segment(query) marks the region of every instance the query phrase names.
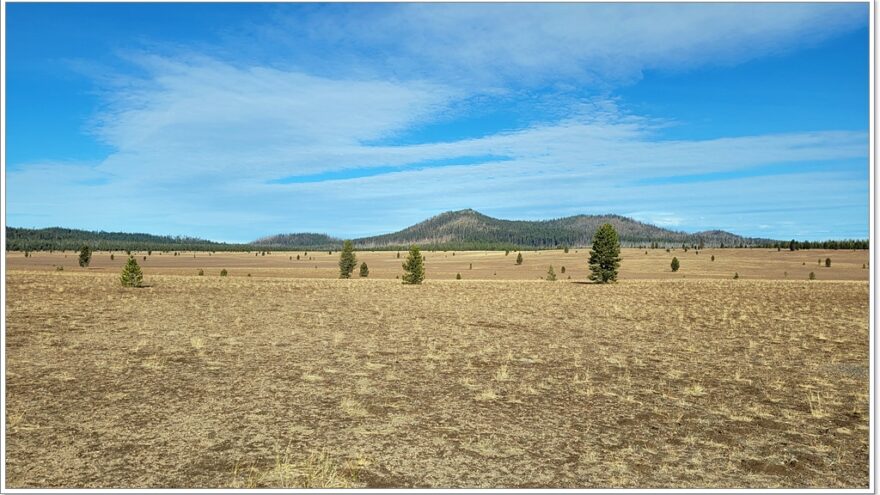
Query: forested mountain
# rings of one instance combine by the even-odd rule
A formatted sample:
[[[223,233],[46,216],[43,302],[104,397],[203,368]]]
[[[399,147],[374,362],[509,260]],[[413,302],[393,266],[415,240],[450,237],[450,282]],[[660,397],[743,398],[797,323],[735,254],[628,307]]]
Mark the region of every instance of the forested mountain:
[[[618,232],[622,246],[667,247],[681,246],[706,247],[778,247],[782,249],[868,249],[868,240],[798,242],[744,237],[718,230],[699,232],[692,234],[665,229],[618,215],[580,215],[550,220],[536,221],[503,220],[490,217],[469,209],[443,213],[394,233],[352,240],[358,249],[404,249],[415,243],[424,249],[464,250],[543,249],[567,246],[574,247],[589,245],[597,228],[604,223],[611,223]],[[75,250],[86,244],[93,250],[193,250],[216,251],[283,250],[340,250],[342,240],[324,234],[312,233],[281,234],[262,238],[249,244],[229,244],[188,237],[161,236],[135,233],[99,232],[60,228],[30,229],[7,227],[7,250],[33,251],[42,250]]]
[[[251,243],[256,246],[266,246],[270,247],[275,246],[308,247],[316,249],[332,249],[341,245],[343,240],[331,237],[325,234],[311,233],[294,233],[292,234],[282,234],[261,238]]]
[[[722,231],[710,231],[691,234],[668,230],[618,215],[581,215],[551,220],[534,221],[503,220],[490,217],[473,210],[469,209],[443,213],[397,232],[354,240],[355,247],[362,249],[394,249],[416,244],[428,249],[501,249],[571,247],[589,245],[596,228],[605,223],[611,223],[619,233],[621,243],[626,246],[649,246],[655,243],[660,246],[736,246],[767,245],[777,242],[769,239],[746,238]],[[313,234],[291,234],[269,237],[257,241],[261,246],[308,247],[315,249],[338,245],[342,241],[331,238],[319,238]]]
[[[140,233],[132,233],[92,231],[54,227],[41,229],[34,229],[6,227],[6,249],[20,251],[78,250],[86,244],[93,250],[130,250],[134,251],[153,250],[197,250],[208,251],[247,250],[254,248],[249,245],[220,243],[196,238],[175,236],[162,236]]]

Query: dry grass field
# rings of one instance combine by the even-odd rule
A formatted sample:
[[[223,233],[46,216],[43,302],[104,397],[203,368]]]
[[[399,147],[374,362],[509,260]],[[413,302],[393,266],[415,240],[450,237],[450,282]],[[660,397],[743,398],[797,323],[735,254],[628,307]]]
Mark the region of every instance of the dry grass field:
[[[685,252],[679,248],[668,253],[663,249],[622,249],[621,279],[681,279],[694,278],[731,279],[737,272],[741,278],[754,279],[806,280],[811,271],[821,280],[868,280],[869,251],[826,250],[780,251],[765,249],[709,249]],[[338,278],[339,252],[307,252],[231,253],[181,252],[179,256],[155,251],[149,255],[145,252],[134,253],[146,275],[157,274],[194,275],[202,268],[207,276],[217,276],[222,269],[227,269],[230,277],[244,276],[310,278]],[[566,254],[561,250],[523,251],[523,265],[515,265],[516,252],[505,253],[496,251],[425,252],[427,279],[453,280],[459,272],[464,280],[537,280],[545,275],[552,264],[559,280],[586,280],[588,275],[588,249],[572,249]],[[77,252],[69,251],[65,253],[36,252],[26,258],[22,252],[7,252],[7,265],[10,269],[53,270],[60,266],[67,270],[80,271]],[[357,251],[358,262],[367,262],[371,278],[393,279],[402,274],[401,264],[408,253],[389,251],[365,252]],[[112,261],[110,252],[95,252],[92,257],[89,272],[119,273],[128,258],[124,253],[116,252]],[[681,268],[677,273],[671,272],[670,265],[673,255],[680,260]],[[824,265],[825,258],[831,258],[832,266],[828,269]],[[567,268],[565,274],[560,273],[563,266]]]
[[[299,266],[285,252],[256,257],[239,254],[153,255],[144,263],[147,288],[123,289],[117,280],[123,257],[97,253],[89,270],[74,269],[76,254],[8,254],[6,325],[7,487],[868,487],[869,433],[869,292],[865,252],[829,252],[832,268],[816,267],[825,253],[814,251],[705,250],[699,253],[626,250],[621,282],[607,286],[538,280],[551,262],[561,278],[585,279],[585,250],[560,252],[524,253],[524,266],[515,267],[513,253],[428,253],[428,279],[423,286],[404,286],[393,279],[400,265],[394,253],[357,253],[370,264],[372,278],[343,281],[300,278],[335,277],[336,256],[318,255]],[[667,264],[673,254],[682,259],[682,272],[671,274]],[[214,274],[223,266],[231,272],[225,279]],[[460,271],[465,280],[447,280]],[[804,280],[814,270],[820,280]],[[66,270],[53,271],[61,259]]]

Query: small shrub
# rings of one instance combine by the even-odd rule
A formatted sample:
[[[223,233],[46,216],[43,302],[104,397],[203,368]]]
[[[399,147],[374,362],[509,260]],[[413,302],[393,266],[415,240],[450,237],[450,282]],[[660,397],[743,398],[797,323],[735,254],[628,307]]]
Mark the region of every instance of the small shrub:
[[[220,271],[220,276],[223,277],[227,276],[228,274],[228,272],[225,268]]]
[[[715,257],[713,254],[711,257],[711,261],[713,262],[715,261]]]
[[[58,271],[63,271],[64,269],[64,267],[60,265],[58,266],[56,266],[55,270]]]
[[[147,260],[147,256],[143,256],[143,261],[146,261]]]
[[[110,258],[112,262],[115,258],[114,254],[111,254],[110,257]]]
[[[361,263],[359,273],[360,277],[368,277],[369,275],[369,270],[367,264],[364,262]]]
[[[247,273],[247,277],[251,277],[251,273]]]
[[[142,285],[143,277],[142,271],[133,256],[129,256],[128,262],[126,264],[123,268],[122,274],[120,279],[121,283],[124,287],[139,287]]]
[[[300,255],[297,255],[296,258],[299,262],[300,259]]]
[[[505,256],[508,256],[510,252],[509,250],[505,250]]]
[[[815,280],[816,277],[814,272],[810,272],[809,275],[809,280]]]
[[[550,281],[555,281],[557,280],[556,275],[553,269],[552,265],[551,265],[548,270],[546,277],[545,275],[545,280]]]
[[[826,258],[825,261],[825,267],[831,267],[831,260],[830,258]]]
[[[564,254],[568,254],[569,253],[569,249],[566,245],[563,250]]]
[[[566,269],[565,266],[562,266],[560,270],[561,273],[564,274],[566,273]]]
[[[204,271],[203,269],[199,269],[198,272],[198,276],[204,276]]]
[[[521,253],[518,253],[516,260],[516,265],[521,265],[523,262],[523,258]]]
[[[457,273],[456,276],[456,280],[461,280],[462,278],[460,273]]]
[[[671,265],[670,265],[673,272],[677,272],[678,271],[680,267],[680,263],[676,256],[672,258]]]
[[[733,277],[733,279],[739,279],[738,271],[737,273],[736,271]]]

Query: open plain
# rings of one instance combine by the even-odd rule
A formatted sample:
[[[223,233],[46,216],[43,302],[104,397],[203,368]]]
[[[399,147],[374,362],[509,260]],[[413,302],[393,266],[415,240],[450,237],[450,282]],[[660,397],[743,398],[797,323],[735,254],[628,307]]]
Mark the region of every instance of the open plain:
[[[605,286],[572,282],[586,277],[586,251],[525,253],[523,266],[514,265],[515,253],[427,253],[427,280],[422,286],[406,286],[393,279],[400,262],[394,252],[357,253],[370,264],[370,279],[318,280],[335,275],[335,255],[309,253],[312,268],[296,266],[290,254],[154,254],[144,263],[146,288],[126,289],[118,284],[118,271],[125,256],[95,253],[90,269],[74,268],[75,253],[8,254],[6,325],[6,486],[10,487],[868,487],[869,412],[869,302],[867,252],[828,251],[706,250],[698,254],[677,252],[625,250],[620,283]],[[539,281],[551,261],[561,281]],[[673,275],[667,265],[673,254],[682,260],[682,271]],[[805,270],[816,272],[818,280],[807,281]],[[828,255],[833,267],[816,266]],[[216,276],[223,266],[231,276]],[[449,280],[460,271],[465,280]]]

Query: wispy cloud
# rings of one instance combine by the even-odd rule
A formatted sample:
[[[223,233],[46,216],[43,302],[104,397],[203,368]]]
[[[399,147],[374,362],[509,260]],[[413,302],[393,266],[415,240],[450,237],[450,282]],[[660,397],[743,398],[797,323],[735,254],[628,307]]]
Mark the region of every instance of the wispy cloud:
[[[378,70],[408,76],[428,77],[458,84],[532,84],[558,80],[616,84],[632,80],[648,69],[687,69],[702,65],[727,65],[776,54],[822,41],[835,34],[866,25],[867,4],[683,4],[556,4],[416,4],[344,6],[332,5],[289,14],[280,9],[276,23],[261,26],[255,31],[276,43],[289,44],[306,39],[316,46],[342,55],[331,60],[318,60],[306,53],[295,59],[297,63],[332,72],[356,70],[367,72]]]
[[[699,66],[732,64],[780,53],[865,25],[866,5],[822,4],[497,4],[314,5],[278,8],[274,22],[248,28],[246,35],[275,48],[271,61],[255,55],[250,61],[190,53],[128,53],[127,62],[137,70],[100,78],[105,104],[91,127],[94,136],[114,150],[106,159],[86,164],[32,163],[9,169],[9,223],[27,225],[59,224],[104,229],[198,235],[216,239],[245,241],[280,231],[323,231],[338,235],[365,235],[394,229],[444,210],[470,207],[506,217],[543,218],[579,213],[636,212],[638,217],[662,225],[729,229],[748,234],[760,226],[779,225],[781,236],[805,227],[769,222],[766,212],[783,207],[801,211],[843,206],[849,218],[841,231],[866,231],[867,177],[850,167],[839,172],[826,164],[867,158],[867,132],[817,130],[712,139],[664,139],[662,130],[668,122],[622,109],[606,90],[639,79],[646,70],[688,70]],[[470,99],[527,94],[537,85],[544,89],[534,99],[550,93],[555,109],[521,125],[477,137],[430,139],[395,145],[395,138],[417,127],[467,113]],[[785,175],[785,180],[768,180],[767,174]],[[823,166],[800,169],[804,162]]]

